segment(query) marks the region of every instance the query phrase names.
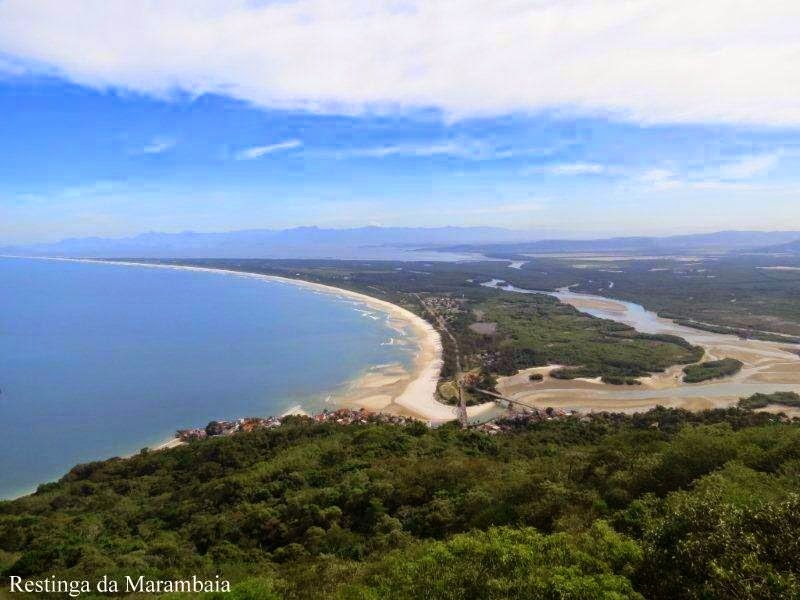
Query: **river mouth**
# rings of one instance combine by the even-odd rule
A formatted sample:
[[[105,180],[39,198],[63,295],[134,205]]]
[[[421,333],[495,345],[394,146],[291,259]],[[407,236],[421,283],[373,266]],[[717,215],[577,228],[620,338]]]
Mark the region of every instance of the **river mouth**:
[[[800,392],[800,345],[740,339],[736,336],[703,331],[676,324],[634,303],[560,289],[554,292],[530,290],[514,287],[501,280],[492,280],[482,285],[517,293],[540,293],[553,296],[587,314],[627,324],[644,333],[677,335],[696,345],[702,346],[706,352],[705,361],[729,357],[742,361],[743,369],[732,377],[695,384],[682,382],[682,365],[674,366],[664,372],[640,379],[641,385],[629,387],[605,384],[595,379],[559,380],[546,376],[551,368],[544,369],[545,379],[540,382],[529,382],[528,374],[539,371],[527,369],[513,376],[499,378],[497,390],[505,396],[535,404],[588,412],[596,411],[641,412],[659,405],[694,410],[728,407],[737,403],[739,399],[757,393],[767,394],[780,391]]]

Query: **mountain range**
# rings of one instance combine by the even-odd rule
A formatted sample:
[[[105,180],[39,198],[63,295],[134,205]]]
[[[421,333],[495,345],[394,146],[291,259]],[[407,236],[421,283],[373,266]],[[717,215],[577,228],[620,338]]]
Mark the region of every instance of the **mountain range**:
[[[714,254],[733,252],[752,252],[771,251],[775,248],[783,248],[790,252],[792,247],[800,251],[800,231],[719,231],[721,232],[679,235],[663,237],[621,237],[597,239],[549,239],[520,242],[489,244],[460,244],[447,247],[447,251],[495,254],[599,253],[650,254],[656,255],[693,253]]]
[[[758,253],[781,254],[800,254],[800,239],[788,242],[764,247],[756,250]]]
[[[663,254],[747,252],[800,252],[800,231],[729,231],[661,237],[621,237],[597,239],[544,239],[546,232],[513,230],[489,227],[387,228],[374,226],[348,229],[327,229],[315,227],[303,227],[281,230],[260,229],[213,233],[184,232],[178,233],[147,233],[125,238],[72,238],[52,243],[0,247],[0,254],[9,255],[119,258],[316,258],[411,260],[454,259],[483,254],[526,254],[604,252],[640,254]]]
[[[419,247],[437,247],[459,243],[495,243],[530,239],[534,233],[487,227],[465,227],[415,228],[370,226],[350,229],[327,229],[315,227],[303,227],[281,230],[259,229],[212,233],[187,232],[173,233],[152,232],[124,238],[104,238],[98,237],[72,238],[53,243],[21,245],[0,247],[0,254],[10,255],[117,258],[124,257],[159,258],[395,258]],[[412,259],[423,254],[411,254]]]

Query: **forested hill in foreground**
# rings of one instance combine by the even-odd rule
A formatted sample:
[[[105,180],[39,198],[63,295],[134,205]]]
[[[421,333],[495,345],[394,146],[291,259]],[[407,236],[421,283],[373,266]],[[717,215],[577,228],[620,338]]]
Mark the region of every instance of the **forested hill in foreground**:
[[[77,466],[59,482],[42,486],[35,495],[0,504],[0,574],[94,580],[104,574],[119,578],[133,574],[164,580],[220,574],[234,582],[234,593],[203,598],[264,600],[281,598],[400,599],[498,598],[611,599],[798,598],[800,591],[800,424],[780,422],[779,417],[736,409],[695,414],[662,409],[638,416],[607,415],[543,422],[497,436],[448,426],[432,430],[418,423],[402,426],[375,424],[342,426],[293,417],[280,427],[197,442],[180,448]]]

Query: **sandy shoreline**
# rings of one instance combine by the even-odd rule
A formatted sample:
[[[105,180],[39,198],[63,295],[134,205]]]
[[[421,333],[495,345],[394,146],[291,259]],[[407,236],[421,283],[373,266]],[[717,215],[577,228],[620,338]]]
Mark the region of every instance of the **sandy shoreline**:
[[[411,416],[436,424],[456,418],[455,408],[440,402],[436,399],[436,390],[443,362],[441,338],[435,328],[421,317],[406,309],[392,303],[357,292],[314,282],[286,277],[207,267],[109,260],[51,257],[18,257],[24,258],[150,268],[159,268],[210,273],[231,276],[243,277],[291,285],[354,301],[370,309],[387,315],[390,325],[396,329],[403,343],[414,343],[418,348],[411,371],[407,370],[399,363],[374,367],[346,385],[343,391],[331,393],[331,402],[337,406],[363,407],[372,411]]]

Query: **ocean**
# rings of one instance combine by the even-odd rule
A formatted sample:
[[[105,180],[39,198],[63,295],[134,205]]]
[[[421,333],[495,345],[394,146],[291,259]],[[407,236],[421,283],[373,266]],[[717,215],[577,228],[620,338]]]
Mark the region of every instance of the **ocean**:
[[[205,425],[209,420],[280,414],[298,404],[311,411],[323,408],[327,397],[373,366],[399,362],[407,366],[414,360],[412,346],[388,343],[399,335],[388,323],[386,316],[350,300],[289,284],[214,273],[106,264],[0,258],[0,428],[0,499],[33,491],[38,484],[57,479],[76,463],[129,454],[168,440],[176,429]]]

